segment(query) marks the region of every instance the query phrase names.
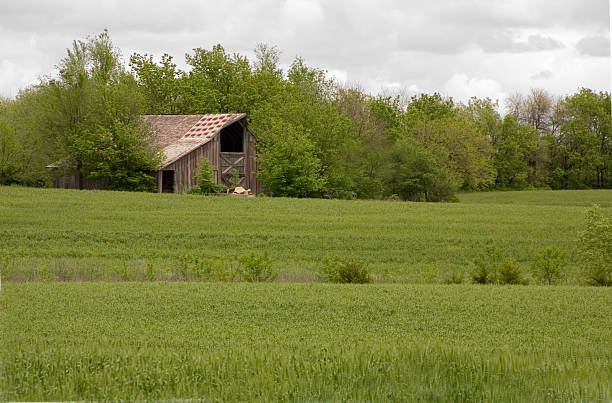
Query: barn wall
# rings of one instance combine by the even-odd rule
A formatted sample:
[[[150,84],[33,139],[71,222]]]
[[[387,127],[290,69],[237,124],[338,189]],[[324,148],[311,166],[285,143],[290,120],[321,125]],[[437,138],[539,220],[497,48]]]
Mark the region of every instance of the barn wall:
[[[163,168],[163,170],[173,170],[175,174],[175,182],[174,193],[186,192],[196,184],[193,178],[195,171],[199,168],[202,157],[206,157],[213,166],[213,176],[217,184],[222,184],[221,171],[220,135],[217,135],[209,142],[191,152],[168,166]],[[261,193],[261,182],[257,180],[256,176],[257,164],[255,160],[256,152],[255,145],[257,140],[253,134],[245,127],[244,144],[245,156],[246,158],[244,188],[251,189],[254,194]],[[161,171],[158,174],[158,191],[161,191]]]
[[[95,180],[89,179],[85,177],[81,177],[81,183],[79,183],[79,175],[66,175],[64,176],[60,176],[54,177],[53,182],[53,187],[57,188],[74,189],[101,190],[105,189],[108,185],[108,179],[104,178]]]
[[[256,172],[258,167],[255,158],[256,154],[256,150],[255,145],[257,140],[253,134],[247,128],[245,138],[246,162],[245,171],[247,187],[251,189],[254,194],[259,194],[261,191],[261,183],[257,180],[256,176]]]
[[[193,177],[196,171],[200,166],[202,158],[206,157],[213,166],[213,176],[218,184],[219,183],[220,175],[218,168],[220,163],[219,140],[218,135],[216,138],[192,151],[168,166],[163,168],[163,170],[174,170],[175,184],[174,193],[180,193],[185,192],[195,185]],[[161,192],[161,171],[158,176],[158,188]]]

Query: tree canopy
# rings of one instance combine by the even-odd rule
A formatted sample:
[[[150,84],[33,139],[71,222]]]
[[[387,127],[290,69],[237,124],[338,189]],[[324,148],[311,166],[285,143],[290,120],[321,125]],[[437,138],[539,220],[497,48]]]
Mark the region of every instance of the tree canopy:
[[[285,72],[280,65],[280,51],[274,46],[258,44],[254,61],[216,45],[209,49],[197,48],[184,56],[188,68],[182,71],[167,53],[157,60],[146,54],[132,54],[128,71],[106,32],[85,41],[75,41],[58,65],[57,76],[22,91],[15,100],[0,100],[0,183],[43,185],[49,181],[44,166],[59,160],[66,169],[76,170],[88,178],[109,178],[110,188],[140,190],[151,188],[150,172],[155,170],[160,160],[159,152],[152,147],[147,128],[138,117],[142,114],[181,114],[245,112],[258,139],[259,175],[268,194],[279,196],[318,197],[384,198],[396,195],[405,200],[452,200],[456,190],[519,189],[531,187],[568,188],[612,188],[612,149],[609,93],[583,89],[564,97],[554,97],[539,88],[525,95],[516,94],[506,99],[507,114],[502,114],[496,100],[472,98],[466,105],[436,93],[409,97],[372,95],[356,87],[339,86],[324,70],[310,66],[298,56]]]

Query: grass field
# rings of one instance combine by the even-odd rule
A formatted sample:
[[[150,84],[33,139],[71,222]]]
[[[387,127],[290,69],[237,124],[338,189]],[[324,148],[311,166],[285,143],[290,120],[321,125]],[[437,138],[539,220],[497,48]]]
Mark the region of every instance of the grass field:
[[[496,248],[528,269],[535,256],[550,245],[566,252],[566,284],[581,284],[581,277],[577,238],[584,225],[585,206],[595,203],[612,206],[612,190],[555,192],[551,191],[478,193],[460,195],[461,203],[435,204],[371,201],[317,200],[262,198],[243,199],[178,195],[0,187],[0,262],[3,278],[19,281],[38,280],[107,280],[180,279],[186,277],[180,262],[198,259],[205,261],[231,260],[254,251],[267,251],[280,273],[279,281],[313,281],[325,258],[334,257],[367,262],[379,282],[440,283],[451,273],[462,274],[467,282],[475,261],[488,247]],[[606,207],[604,212],[612,217],[612,208]]]
[[[612,400],[612,293],[610,288],[582,287],[577,235],[583,229],[585,208],[595,202],[603,206],[604,214],[612,216],[612,191],[462,193],[460,203],[448,204],[255,198],[248,199],[0,187],[0,267],[3,279],[0,300],[0,400],[102,400],[199,399],[211,401],[607,401]],[[449,272],[463,274],[467,283],[476,258],[492,246],[528,268],[535,255],[549,245],[565,251],[567,267],[564,282],[573,286],[505,286],[418,284],[406,283],[441,283]],[[268,252],[280,274],[280,282],[260,284],[153,280],[191,280],[184,262],[230,261],[253,251]],[[314,282],[325,257],[368,262],[379,282],[403,284],[333,285]],[[93,282],[60,282],[56,280],[105,280]]]
[[[602,207],[612,207],[612,196],[610,190],[567,190],[545,191],[542,190],[538,191],[508,191],[460,193],[458,197],[461,203],[494,204],[535,205],[546,206],[590,206],[593,204],[598,204]]]
[[[223,401],[607,401],[612,400],[612,294],[609,289],[590,287],[391,285],[262,284],[232,283],[4,283],[0,300],[0,334],[5,348],[1,349],[0,400],[123,400],[193,398]]]

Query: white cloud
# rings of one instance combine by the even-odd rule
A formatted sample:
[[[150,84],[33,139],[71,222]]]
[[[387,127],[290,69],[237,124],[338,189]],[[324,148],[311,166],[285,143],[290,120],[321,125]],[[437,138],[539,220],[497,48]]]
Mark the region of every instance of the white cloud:
[[[30,68],[24,68],[8,60],[2,60],[0,63],[0,97],[13,97],[21,89],[23,89],[36,81],[40,74],[38,70]]]
[[[317,23],[322,22],[324,15],[323,9],[317,0],[286,0],[283,7],[283,15],[294,22],[297,22],[302,24]]]
[[[493,101],[498,100],[502,101],[506,96],[500,84],[495,80],[487,78],[471,78],[462,72],[454,75],[443,85],[444,93],[445,95],[452,96],[455,100],[465,102],[471,97],[474,96],[481,98],[490,97]]]
[[[600,35],[583,38],[577,43],[576,48],[580,54],[598,57],[610,57],[610,42],[609,38]]]

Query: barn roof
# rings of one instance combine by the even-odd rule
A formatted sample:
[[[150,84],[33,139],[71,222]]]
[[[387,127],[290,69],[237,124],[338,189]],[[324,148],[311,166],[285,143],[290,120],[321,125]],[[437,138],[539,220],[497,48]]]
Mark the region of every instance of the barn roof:
[[[162,164],[162,168],[169,165],[190,152],[208,142],[224,128],[246,117],[246,113],[238,114],[215,114],[193,115],[144,115],[144,120],[152,125],[156,142],[163,148],[165,158]]]

